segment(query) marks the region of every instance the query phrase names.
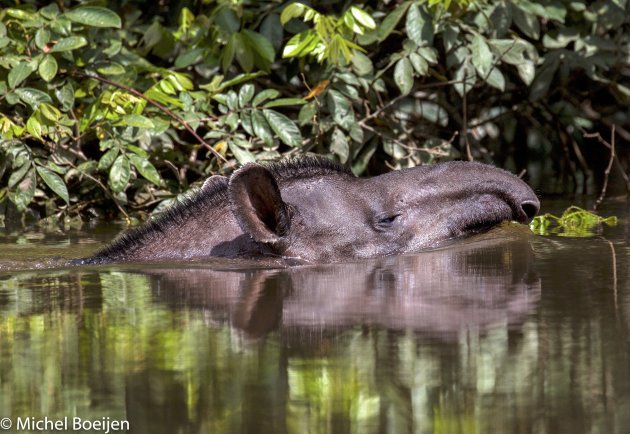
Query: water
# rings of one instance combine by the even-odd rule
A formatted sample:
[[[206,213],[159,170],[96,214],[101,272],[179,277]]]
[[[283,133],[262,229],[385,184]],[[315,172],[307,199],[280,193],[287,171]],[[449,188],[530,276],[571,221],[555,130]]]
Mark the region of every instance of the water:
[[[627,202],[610,200],[600,209],[603,215],[617,214],[621,223],[590,239],[546,238],[526,234],[520,227],[508,226],[443,249],[411,255],[331,265],[276,268],[243,261],[215,260],[209,262],[35,269],[56,264],[51,256],[74,257],[88,254],[118,231],[113,227],[54,234],[10,232],[0,239],[0,372],[0,418],[9,418],[14,433],[18,422],[69,421],[65,431],[72,432],[72,418],[98,423],[128,422],[128,432],[141,433],[567,433],[626,433],[630,424],[630,245],[628,241],[630,207]],[[543,200],[543,211],[561,211],[569,203]]]

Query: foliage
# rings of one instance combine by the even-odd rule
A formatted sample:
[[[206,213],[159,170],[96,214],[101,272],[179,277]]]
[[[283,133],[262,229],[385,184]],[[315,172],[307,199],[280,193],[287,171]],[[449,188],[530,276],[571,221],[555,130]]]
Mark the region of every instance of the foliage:
[[[334,158],[361,174],[408,167],[446,158],[486,159],[518,171],[525,169],[542,177],[560,172],[576,182],[600,171],[602,156],[608,151],[584,132],[607,132],[614,123],[620,136],[630,137],[628,112],[620,109],[630,101],[626,61],[630,52],[627,6],[624,0],[602,0],[588,4],[565,0],[488,2],[483,0],[416,0],[343,5],[329,2],[200,2],[195,11],[176,3],[107,3],[108,8],[90,2],[73,7],[69,1],[38,5],[17,3],[0,11],[0,204],[5,213],[14,210],[55,220],[61,217],[135,215],[168,205],[192,184],[211,174],[232,170],[237,164],[314,152]]]
[[[569,206],[560,217],[548,213],[535,217],[530,224],[530,229],[535,233],[539,235],[550,235],[555,234],[559,236],[580,237],[589,237],[595,235],[596,231],[605,224],[609,226],[616,226],[618,217],[612,216],[604,218],[593,213],[576,206]]]

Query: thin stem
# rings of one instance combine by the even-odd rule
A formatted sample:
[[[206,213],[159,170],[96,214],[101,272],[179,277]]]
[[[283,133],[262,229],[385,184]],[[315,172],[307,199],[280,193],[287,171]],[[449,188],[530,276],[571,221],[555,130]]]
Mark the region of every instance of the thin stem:
[[[110,80],[93,73],[88,74],[80,71],[74,71],[74,74],[88,78],[92,78],[115,87],[122,89],[138,97],[143,99],[167,115],[180,124],[201,144],[213,153],[214,156],[232,168],[234,168],[234,165],[226,159],[201,137],[196,132],[184,119],[160,103],[148,97],[141,92],[133,88]]]

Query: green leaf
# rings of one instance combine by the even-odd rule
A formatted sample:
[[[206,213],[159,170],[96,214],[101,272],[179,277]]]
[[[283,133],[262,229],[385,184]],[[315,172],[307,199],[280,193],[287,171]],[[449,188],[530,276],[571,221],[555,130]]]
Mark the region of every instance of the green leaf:
[[[162,180],[157,170],[151,162],[147,159],[135,154],[130,154],[129,159],[133,165],[142,176],[149,181],[159,187],[162,183]]]
[[[538,21],[538,17],[531,13],[524,11],[517,6],[512,3],[512,17],[517,27],[527,36],[535,40],[538,40],[540,35],[540,25]]]
[[[260,29],[260,33],[264,36],[271,42],[273,46],[275,51],[279,50],[282,46],[283,38],[283,29],[280,20],[279,15],[275,13],[271,13],[264,19],[261,25]]]
[[[406,1],[398,6],[398,7],[388,14],[378,27],[378,41],[381,42],[385,40],[394,30],[400,21],[402,17],[405,13],[412,3],[410,1]]]
[[[31,162],[27,160],[20,168],[12,172],[9,178],[8,183],[8,187],[11,188],[21,181],[31,167]]]
[[[253,73],[246,73],[240,74],[231,79],[226,81],[221,84],[219,90],[223,90],[229,87],[234,86],[261,76],[266,75],[266,73],[262,71],[258,71]],[[202,88],[204,86],[199,86]]]
[[[47,94],[37,89],[25,87],[26,88],[20,88],[15,90],[15,92],[23,102],[31,106],[35,111],[40,103],[44,102],[48,103],[52,103],[51,97]]]
[[[475,70],[473,66],[469,64],[467,60],[464,60],[460,67],[455,72],[454,78],[457,82],[453,86],[460,96],[464,96],[464,93],[468,93],[474,86],[476,82],[476,74]]]
[[[255,156],[250,152],[246,149],[241,148],[233,142],[229,140],[228,145],[229,149],[240,164],[245,164],[251,162],[255,162],[256,160]]]
[[[39,74],[44,81],[48,82],[52,80],[56,76],[58,68],[57,62],[52,55],[46,55],[39,65],[38,70]]]
[[[17,186],[15,193],[11,194],[10,197],[14,204],[15,204],[19,211],[24,211],[28,206],[31,202],[34,196],[37,183],[36,174],[35,170],[31,169]]]
[[[111,166],[118,155],[120,151],[118,147],[116,147],[109,150],[100,158],[97,168],[99,171],[103,171],[107,169]]]
[[[286,6],[282,12],[280,16],[280,21],[282,25],[286,24],[289,21],[294,18],[299,18],[306,11],[308,7],[301,3],[295,2]]]
[[[196,63],[201,60],[206,50],[203,48],[197,47],[184,51],[178,55],[175,61],[175,68],[185,68]]]
[[[263,109],[263,115],[273,130],[275,132],[282,142],[289,146],[296,147],[300,147],[302,143],[302,136],[300,131],[296,124],[289,118],[283,114],[280,113],[273,110]]]
[[[36,32],[35,37],[35,42],[36,46],[40,49],[44,49],[50,40],[51,35],[49,30],[45,28],[41,28]]]
[[[311,122],[317,113],[317,105],[315,101],[312,101],[302,107],[299,113],[298,118],[299,126],[303,126]]]
[[[329,90],[327,93],[327,100],[328,110],[331,112],[334,122],[346,130],[349,131],[355,122],[355,117],[352,108],[350,100],[337,90]]]
[[[37,172],[46,185],[54,192],[60,197],[69,205],[69,196],[67,188],[65,183],[61,177],[52,171],[45,167],[37,166],[36,168]]]
[[[239,114],[236,112],[230,112],[227,116],[223,117],[225,118],[225,124],[229,127],[230,131],[230,132],[234,132],[238,126],[239,122]]]
[[[315,48],[322,42],[321,38],[312,28],[303,32],[298,33],[291,38],[284,47],[282,56],[283,58],[296,57],[302,57],[311,54]]]
[[[429,68],[428,62],[421,56],[414,52],[409,54],[409,59],[414,69],[418,75],[424,76],[428,74]]]
[[[472,63],[481,78],[485,79],[488,74],[493,63],[493,55],[484,37],[479,34],[475,34],[473,38],[471,50],[472,50]]]
[[[409,8],[407,15],[406,26],[407,36],[420,47],[426,45],[432,45],[433,41],[433,23],[430,15],[416,4],[414,3]]]
[[[355,6],[351,6],[350,11],[355,20],[365,27],[369,29],[373,29],[377,26],[374,20],[368,13],[361,9]]]
[[[517,69],[519,76],[527,86],[531,84],[535,76],[535,67],[533,61],[525,60],[517,66]]]
[[[69,19],[74,22],[94,27],[99,27],[104,28],[108,27],[121,28],[121,19],[116,13],[109,9],[101,7],[88,6],[78,7],[63,14]]]
[[[302,105],[307,103],[306,99],[300,98],[282,98],[280,99],[274,100],[267,103],[262,107],[269,108],[277,107],[281,106]]]
[[[123,191],[128,184],[130,179],[131,173],[131,169],[129,160],[124,154],[120,154],[116,159],[112,165],[109,174],[109,184],[113,192],[117,193]]]
[[[218,10],[214,17],[214,20],[218,27],[226,34],[230,35],[239,31],[240,27],[240,20],[236,13],[230,8],[225,3],[225,6],[217,8]]]
[[[34,137],[40,140],[42,140],[42,126],[37,116],[34,115],[30,117],[29,118],[26,123],[26,130]]]
[[[58,16],[59,12],[59,8],[57,4],[53,3],[50,4],[40,9],[39,12],[42,16],[51,20],[52,20]]]
[[[501,91],[505,91],[505,79],[503,75],[500,70],[495,66],[490,72],[487,77],[486,82],[491,86],[496,88]]]
[[[349,157],[350,149],[348,141],[346,136],[341,129],[335,128],[332,135],[331,141],[331,145],[330,150],[337,155],[338,155],[341,163],[346,163]]]
[[[56,107],[50,104],[46,103],[41,103],[38,110],[46,119],[56,122],[61,118],[62,114]]]
[[[60,88],[55,89],[55,95],[61,105],[61,110],[65,112],[69,111],[73,107],[74,103],[74,90],[69,82]]]
[[[241,32],[249,44],[254,50],[258,54],[265,60],[270,63],[274,61],[275,55],[275,51],[271,42],[264,36],[259,33],[249,30],[245,29]]]
[[[256,107],[259,104],[263,102],[268,99],[273,99],[277,97],[280,93],[280,92],[275,89],[266,89],[261,92],[255,96],[252,102],[252,106]]]
[[[82,36],[73,36],[65,38],[58,41],[49,52],[62,52],[69,51],[80,48],[87,45],[87,40]]]
[[[126,149],[145,159],[147,159],[149,155],[145,150],[137,146],[127,144]]]
[[[148,118],[144,116],[137,114],[127,114],[122,119],[122,124],[133,127],[141,128],[150,129],[154,128],[154,123]]]
[[[403,58],[398,61],[395,67],[394,74],[394,80],[399,88],[401,92],[401,94],[406,95],[410,92],[413,86],[414,81],[413,76],[413,69],[411,63],[408,58]]]
[[[264,144],[268,146],[273,146],[273,134],[269,125],[263,114],[258,110],[253,110],[251,114],[252,127],[256,136],[263,140]]]
[[[254,95],[255,89],[254,84],[248,83],[242,86],[239,91],[238,97],[239,101],[239,105],[241,108],[246,106],[252,99]]]
[[[253,69],[254,65],[254,54],[251,47],[248,42],[243,33],[235,33],[232,38],[234,42],[235,57],[241,67],[245,72],[249,72]]]
[[[123,74],[127,71],[124,66],[119,63],[115,62],[108,62],[110,63],[100,64],[97,68],[97,73],[104,75],[119,75]],[[167,81],[164,80],[160,83]]]
[[[221,52],[221,63],[223,71],[227,71],[233,61],[235,53],[236,42],[235,41],[236,37],[236,33],[229,38],[228,42]]]
[[[9,71],[8,78],[7,80],[9,88],[13,89],[19,85],[33,72],[33,68],[29,62],[20,62],[14,67]]]
[[[373,65],[371,60],[368,56],[356,50],[353,54],[351,61],[357,74],[361,76],[371,74],[373,71]]]

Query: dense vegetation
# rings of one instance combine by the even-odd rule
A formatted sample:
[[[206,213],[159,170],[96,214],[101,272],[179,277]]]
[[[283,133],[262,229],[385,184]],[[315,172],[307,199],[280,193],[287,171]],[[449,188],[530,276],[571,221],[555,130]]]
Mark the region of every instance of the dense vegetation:
[[[239,0],[211,2],[67,2],[3,2],[0,20],[0,214],[17,213],[51,222],[79,220],[88,216],[136,216],[169,204],[192,184],[213,173],[225,173],[242,163],[313,152],[330,156],[351,167],[356,174],[373,173],[451,158],[481,159],[541,178],[560,175],[577,186],[605,172],[623,174],[628,164],[618,143],[617,157],[609,162],[611,144],[630,141],[629,99],[630,22],[626,0],[575,1],[561,0],[532,1],[436,0],[376,2],[253,2]]]

